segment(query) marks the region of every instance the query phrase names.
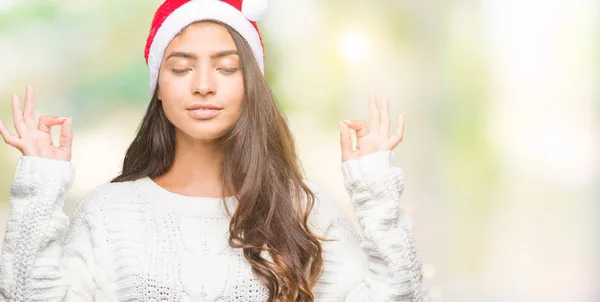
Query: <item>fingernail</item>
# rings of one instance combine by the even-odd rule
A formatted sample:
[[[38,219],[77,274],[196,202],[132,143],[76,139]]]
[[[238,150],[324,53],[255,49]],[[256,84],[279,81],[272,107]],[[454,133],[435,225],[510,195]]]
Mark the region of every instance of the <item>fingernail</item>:
[[[348,120],[342,120],[343,123],[348,124],[351,122]]]

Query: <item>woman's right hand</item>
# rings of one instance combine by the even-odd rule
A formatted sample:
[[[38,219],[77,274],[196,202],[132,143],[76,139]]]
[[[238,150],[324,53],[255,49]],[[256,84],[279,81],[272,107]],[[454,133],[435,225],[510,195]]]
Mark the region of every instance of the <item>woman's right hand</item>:
[[[41,116],[36,124],[34,113],[34,95],[32,86],[28,84],[25,99],[24,110],[22,110],[18,95],[13,94],[12,99],[13,114],[14,126],[18,135],[11,135],[0,119],[0,133],[7,144],[20,150],[24,156],[34,156],[51,159],[71,161],[72,133],[72,119],[63,117],[51,116]],[[50,127],[62,125],[60,133],[59,146],[54,146],[52,139]]]

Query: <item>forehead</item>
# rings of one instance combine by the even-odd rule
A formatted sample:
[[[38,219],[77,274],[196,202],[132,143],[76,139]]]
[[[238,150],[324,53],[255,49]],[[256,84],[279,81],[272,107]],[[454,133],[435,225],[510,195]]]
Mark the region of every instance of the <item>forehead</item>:
[[[203,21],[190,24],[179,33],[170,43],[167,48],[169,50],[184,48],[189,51],[203,52],[206,51],[211,52],[216,50],[233,49],[237,49],[233,40],[227,28],[220,24],[208,21]]]

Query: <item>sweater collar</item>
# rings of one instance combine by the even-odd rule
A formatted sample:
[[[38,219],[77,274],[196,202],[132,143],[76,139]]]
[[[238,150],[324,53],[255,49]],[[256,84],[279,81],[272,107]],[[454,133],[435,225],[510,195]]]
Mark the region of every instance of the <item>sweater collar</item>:
[[[237,201],[235,197],[231,196],[223,198],[208,197],[190,196],[183,195],[169,191],[156,183],[149,177],[145,177],[132,182],[134,189],[138,194],[157,208],[162,211],[170,213],[174,213],[183,215],[221,217],[228,217],[225,207],[226,202],[231,213],[234,211]]]

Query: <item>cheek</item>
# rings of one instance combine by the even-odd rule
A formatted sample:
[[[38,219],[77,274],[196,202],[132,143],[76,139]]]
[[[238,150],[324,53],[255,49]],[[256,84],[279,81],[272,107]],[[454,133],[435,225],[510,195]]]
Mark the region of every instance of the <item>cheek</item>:
[[[161,71],[159,74],[158,80],[159,94],[159,98],[164,99],[170,99],[178,96],[181,92],[183,81],[179,80],[168,74],[166,74]]]
[[[183,86],[181,82],[174,79],[168,75],[160,76],[159,74],[158,85],[159,89],[158,94],[159,99],[162,101],[163,109],[169,118],[175,113],[177,113],[176,107],[178,106],[178,100],[186,99],[183,94],[187,91]]]
[[[244,85],[243,80],[240,76],[240,78],[230,82],[227,90],[228,92],[228,98],[230,101],[230,107],[235,111],[237,116],[239,116],[241,112],[242,108],[242,104],[244,99]]]
[[[182,127],[181,122],[182,118],[180,116],[181,113],[177,110],[176,105],[171,102],[167,100],[161,100],[163,111],[166,117],[175,127],[180,128]]]
[[[178,100],[182,99],[180,95],[179,96],[178,91],[175,87],[168,85],[164,85],[160,87],[159,93],[159,97],[164,112],[168,120],[176,126],[180,126],[178,122],[182,120],[181,116],[184,112],[181,110],[181,106],[182,106]]]

